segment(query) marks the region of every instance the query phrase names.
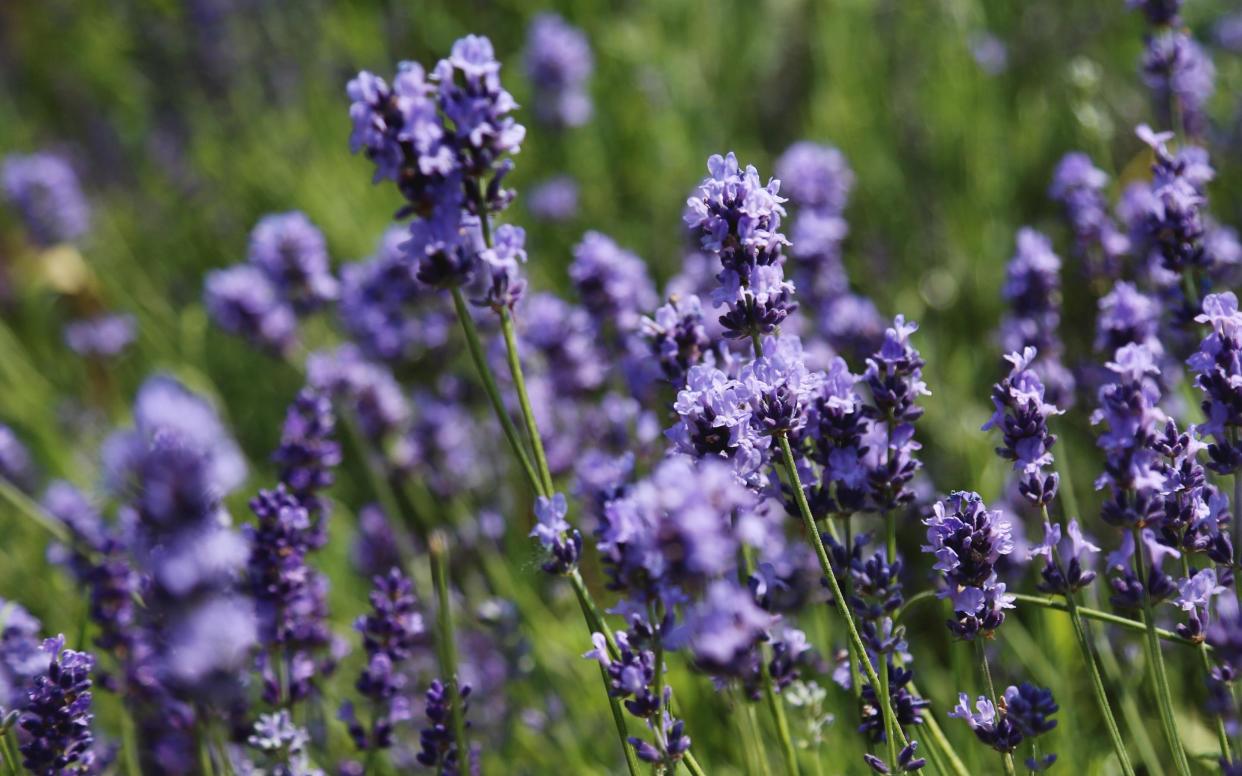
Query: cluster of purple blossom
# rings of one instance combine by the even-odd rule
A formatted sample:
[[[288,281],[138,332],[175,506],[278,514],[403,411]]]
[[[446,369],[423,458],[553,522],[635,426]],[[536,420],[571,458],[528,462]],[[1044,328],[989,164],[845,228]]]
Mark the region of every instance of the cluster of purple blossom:
[[[337,696],[326,688],[348,648],[331,630],[327,579],[314,562],[328,542],[340,426],[352,434],[376,500],[358,514],[357,564],[373,576],[369,611],[354,623],[362,645],[360,672],[337,711],[354,749],[337,771],[365,776],[384,757],[453,775],[483,767],[467,706],[497,703],[491,660],[513,667],[509,608],[495,601],[474,619],[496,625],[481,648],[452,624],[455,599],[438,528],[456,522],[461,551],[482,558],[518,507],[489,485],[509,473],[527,478],[542,571],[575,590],[630,773],[639,761],[700,774],[694,735],[668,680],[673,652],[743,703],[766,701],[790,773],[801,759],[788,728],[786,692],[830,675],[852,697],[872,772],[966,771],[917,684],[903,617],[912,576],[898,540],[920,516],[938,598],[948,602],[947,631],[978,649],[981,692],[950,709],[1014,773],[1013,756],[1027,745],[1032,773],[1054,765],[1039,740],[1058,726],[1053,692],[1021,679],[997,695],[987,652],[1019,603],[1067,612],[1122,774],[1134,774],[1084,614],[1145,633],[1145,656],[1174,768],[1188,775],[1189,759],[1172,713],[1160,639],[1183,641],[1199,653],[1225,772],[1237,767],[1229,738],[1239,723],[1231,688],[1242,676],[1242,613],[1234,602],[1237,489],[1242,472],[1242,316],[1233,292],[1212,293],[1242,257],[1207,215],[1208,154],[1140,126],[1153,157],[1152,178],[1127,192],[1115,220],[1107,211],[1107,176],[1080,153],[1062,160],[1049,193],[1067,212],[1075,256],[1091,278],[1115,284],[1100,298],[1095,347],[1108,360],[1102,369],[1070,371],[1060,336],[1062,263],[1043,234],[1023,228],[1001,292],[1009,308],[998,332],[1010,369],[991,389],[997,456],[1012,464],[1019,508],[993,509],[971,490],[931,498],[915,433],[928,391],[914,323],[897,314],[886,327],[869,301],[852,293],[841,261],[852,173],[837,149],[799,142],[777,162],[783,183],[728,155],[713,155],[683,214],[695,248],[661,302],[643,261],[603,233],[587,232],[567,273],[577,301],[527,291],[525,231],[497,220],[515,196],[502,185],[524,136],[489,40],[468,35],[430,70],[404,61],[391,83],[364,71],[348,83],[351,144],[405,200],[374,258],[331,272],[324,236],[299,212],[267,217],[253,230],[248,262],[208,276],[204,302],[217,325],[293,362],[298,317],[334,302],[348,342],[307,355],[306,386],[289,405],[274,458],[278,483],[250,499],[253,519],[236,531],[224,500],[244,483],[249,468],[215,407],[168,376],[149,379],[134,401],[133,426],[113,433],[101,449],[104,490],[95,498],[59,480],[43,490],[40,506],[59,538],[52,554],[87,593],[102,688],[119,695],[141,734],[121,756],[155,773],[194,773],[214,763],[244,773],[320,774],[311,757],[327,753],[326,720],[295,724]],[[5,605],[0,645],[0,708],[15,710],[24,765],[31,773],[98,773],[116,754],[92,735],[92,655],[37,636],[41,625],[22,608]],[[1082,515],[1070,516],[1051,427],[1089,387],[1103,460],[1101,521],[1120,533],[1101,570]],[[570,127],[587,120],[590,51],[582,34],[551,16],[531,27],[527,61],[541,120]],[[1141,2],[1154,26],[1144,70],[1157,93],[1173,95],[1188,134],[1199,134],[1205,69],[1177,24],[1178,2]],[[4,185],[41,245],[77,237],[64,180],[31,184],[6,168]],[[37,472],[14,433],[0,426],[0,490],[38,491]],[[1183,360],[1202,394],[1203,422],[1188,424],[1168,395]],[[814,644],[800,626],[831,605],[846,645]],[[459,324],[480,385],[437,371],[455,344]],[[80,333],[75,350],[104,355],[120,337],[113,323]],[[613,606],[601,613],[580,565],[597,555]],[[413,582],[428,554],[438,620],[426,620]],[[485,449],[485,400],[514,455],[507,464]],[[1121,616],[1085,608],[1102,573]],[[1040,598],[1015,592],[1025,564],[1038,558]],[[1025,545],[1022,511],[1038,513],[1043,542]],[[853,530],[855,519],[885,530],[883,547]],[[798,209],[789,238],[784,193]],[[1218,477],[1235,477],[1233,504]],[[405,733],[422,719],[416,750]],[[644,729],[631,737],[622,709]]]

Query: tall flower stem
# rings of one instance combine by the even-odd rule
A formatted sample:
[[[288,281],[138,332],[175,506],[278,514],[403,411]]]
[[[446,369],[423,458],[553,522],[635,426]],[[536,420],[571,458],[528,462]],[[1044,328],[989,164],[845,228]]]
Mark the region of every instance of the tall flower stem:
[[[858,656],[851,642],[847,650],[851,682],[851,688],[856,700],[861,698],[862,685],[861,676],[858,666]],[[844,544],[847,554],[852,551],[853,538],[852,533],[852,517],[847,514],[844,519]],[[846,580],[847,591],[851,594],[853,585],[851,577],[847,575]]]
[[[890,566],[896,561],[896,525],[895,516],[892,510],[885,510],[884,515],[886,530],[886,561]],[[888,656],[878,655],[879,665],[880,689],[886,698],[890,698]],[[893,732],[889,727],[889,720],[886,716],[885,720],[886,732],[886,741],[890,765],[896,767],[897,762],[897,745]],[[899,726],[894,714],[892,721],[893,726]]]
[[[886,732],[894,728],[903,748],[908,742],[903,731],[894,724],[895,717],[889,696],[879,693],[882,684],[868,656],[852,614],[838,582],[832,562],[826,551],[808,504],[796,467],[796,463],[786,435],[782,434],[775,435],[782,452],[784,466],[805,528],[822,570],[828,581],[834,604],[846,627],[850,642],[860,657],[860,662],[868,680],[877,691],[877,696],[885,722]]]
[[[1092,687],[1100,712],[1104,719],[1115,754],[1125,776],[1133,776],[1134,772],[1101,677],[1098,660],[1079,611],[1074,593],[1067,589],[1063,596],[1078,644],[1091,679]],[[1042,517],[1045,523],[1050,523],[1049,513],[1046,505],[1041,504]],[[1054,548],[1054,562],[1061,564]],[[1061,522],[1064,529],[1067,521],[1063,518]]]
[[[986,690],[994,706],[999,709],[998,699],[991,673],[989,661],[987,657],[985,644],[983,639],[977,637],[974,641],[977,656],[985,682]],[[1001,752],[1005,773],[1009,776],[1015,776],[1015,770],[1012,755],[1008,752]]]
[[[538,495],[549,495],[543,489],[543,483],[533,467],[516,428],[509,416],[490,368],[487,364],[486,359],[476,326],[463,296],[459,288],[453,288],[451,292],[457,316],[467,340],[468,349],[497,418],[514,455]]]
[[[1108,612],[1076,605],[1076,609],[1081,618],[1096,620],[1136,632],[1145,632],[1149,630],[1148,626],[1143,622],[1123,617]],[[1014,593],[1015,600],[1022,603],[1069,613],[1069,605],[1045,597],[1019,593]],[[1166,629],[1160,628],[1153,628],[1159,639],[1191,646],[1197,646],[1194,642]]]
[[[448,688],[451,701],[450,713],[454,737],[457,747],[459,767],[463,770],[471,770],[470,751],[464,718],[463,701],[458,673],[456,642],[447,570],[447,556],[448,552],[447,537],[440,531],[431,534],[428,540],[428,548],[431,561],[432,581],[437,595],[438,607],[440,658],[440,669]]]
[[[519,355],[513,319],[509,309],[502,309],[500,315],[502,332],[506,347],[508,364],[526,428],[534,452],[535,462],[545,490],[545,495],[550,495],[553,491],[553,484],[543,444],[529,398]]]
[[[1144,546],[1139,527],[1133,528],[1135,573],[1143,587],[1142,602],[1149,666],[1161,720],[1176,769],[1181,776],[1190,776],[1190,768],[1173,715],[1171,694],[1154,617],[1154,611],[1148,589],[1149,581],[1144,558]]]
[[[1232,759],[1229,737],[1223,717],[1216,712],[1213,716],[1222,759],[1228,761]],[[1211,664],[1206,643],[1200,642],[1196,651],[1203,671],[1205,681],[1211,682]],[[1192,572],[1187,554],[1183,553],[1181,559],[1183,574],[1188,580],[1191,576]]]

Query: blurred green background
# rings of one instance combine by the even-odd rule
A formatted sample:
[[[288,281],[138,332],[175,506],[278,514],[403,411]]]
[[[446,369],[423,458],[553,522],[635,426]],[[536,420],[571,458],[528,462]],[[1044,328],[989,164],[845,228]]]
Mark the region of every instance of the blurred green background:
[[[992,334],[1003,308],[998,291],[1019,225],[1044,227],[1067,257],[1068,233],[1045,192],[1055,163],[1068,150],[1083,149],[1118,182],[1146,173],[1132,127],[1152,116],[1137,70],[1145,21],[1121,2],[930,0],[763,0],[352,2],[249,0],[8,0],[0,4],[0,153],[48,148],[66,153],[85,181],[95,220],[81,251],[108,307],[137,315],[140,340],[112,371],[107,396],[60,341],[66,302],[43,287],[16,219],[0,212],[0,258],[11,285],[0,325],[0,418],[17,428],[48,472],[84,483],[93,481],[96,444],[150,371],[167,370],[216,397],[255,465],[255,487],[271,479],[263,463],[276,439],[282,409],[301,381],[296,371],[209,327],[199,301],[203,273],[243,259],[249,229],[266,212],[302,209],[325,231],[335,263],[367,257],[398,205],[391,188],[370,186],[370,163],[349,153],[344,83],[360,68],[388,74],[402,58],[431,63],[467,31],[487,35],[496,43],[506,85],[523,105],[531,94],[520,60],[527,23],[536,12],[553,9],[587,32],[595,52],[594,119],[585,127],[559,132],[540,128],[526,111],[518,112],[529,131],[511,181],[520,192],[557,173],[571,173],[581,185],[580,214],[567,224],[540,224],[528,218],[521,198],[507,217],[528,227],[533,286],[563,291],[571,247],[587,228],[603,230],[646,259],[659,280],[674,274],[684,248],[680,211],[709,154],[731,150],[769,175],[776,157],[795,139],[833,143],[845,153],[858,178],[850,206],[846,261],[852,281],[887,316],[900,312],[918,321],[932,397],[919,433],[931,477],[938,489],[973,488],[995,497],[1007,471],[978,427],[988,413],[988,387],[999,375],[999,355]],[[0,595],[19,597],[53,628],[72,629],[78,613],[67,579],[44,566],[38,532],[0,511]],[[547,733],[516,733],[500,754],[541,773],[561,762],[592,771],[613,767],[607,721],[592,687],[588,698],[560,697],[574,712]],[[1242,59],[1214,49],[1218,73],[1211,149],[1219,175],[1210,190],[1214,216],[1226,224],[1242,224],[1242,132],[1238,125]],[[1015,657],[1041,681],[1054,684],[1066,714],[1050,746],[1088,774],[1107,758],[1085,683],[1031,643]],[[715,772],[727,772],[735,743],[705,682],[682,677],[689,726]],[[556,679],[512,686],[516,698],[592,680],[575,619],[535,648]],[[1089,358],[1093,299],[1067,260],[1065,333],[1071,362]],[[943,670],[950,647],[932,613],[924,624],[936,636],[913,644],[924,687],[944,710],[955,689]],[[1062,422],[1084,512],[1091,513],[1090,483],[1098,468],[1082,408]],[[1232,3],[1191,0],[1183,16],[1201,41]],[[342,628],[363,605],[361,582],[342,582],[333,593]],[[1005,44],[1007,64],[995,73],[978,63],[972,49],[989,34]],[[366,499],[362,477],[344,477],[336,494],[347,510]],[[1187,708],[1193,750],[1211,748],[1196,711]],[[828,734],[847,754],[832,761],[857,763],[854,736]],[[347,549],[338,541],[328,551],[324,566],[344,565]],[[1192,660],[1173,679],[1198,694]],[[973,749],[960,722],[945,725],[963,751]],[[521,557],[513,573],[535,576],[532,557]],[[909,525],[902,542],[915,552],[919,530]],[[849,729],[854,712],[841,709],[835,726]],[[1073,652],[1067,627],[1059,645]]]

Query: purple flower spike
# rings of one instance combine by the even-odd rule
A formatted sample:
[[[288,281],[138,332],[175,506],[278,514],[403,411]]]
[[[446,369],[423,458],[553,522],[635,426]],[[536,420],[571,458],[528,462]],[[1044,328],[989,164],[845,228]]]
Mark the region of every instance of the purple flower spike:
[[[260,220],[251,233],[248,260],[263,271],[285,299],[300,313],[314,309],[337,297],[338,283],[331,273],[325,238],[322,233],[302,212],[294,212],[269,215]]]
[[[30,772],[39,776],[59,776],[63,774],[93,774],[99,772],[93,745],[92,724],[94,718],[91,707],[92,700],[90,675],[94,667],[94,657],[88,653],[65,649],[63,635],[43,641],[41,649],[50,659],[45,673],[37,678],[18,721],[24,734],[19,745],[24,765]]]
[[[75,173],[64,159],[52,153],[35,153],[28,155],[12,155],[5,158],[0,170],[0,186],[7,201],[15,208],[22,219],[30,239],[37,246],[46,248],[62,243],[71,243],[82,237],[89,228],[90,210]]]

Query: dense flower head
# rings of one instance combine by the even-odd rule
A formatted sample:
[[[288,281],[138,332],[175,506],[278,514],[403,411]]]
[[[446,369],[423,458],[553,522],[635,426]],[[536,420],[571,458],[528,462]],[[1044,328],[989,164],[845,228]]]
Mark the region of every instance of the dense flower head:
[[[807,368],[801,342],[796,336],[789,335],[781,337],[768,337],[763,340],[764,354],[743,366],[738,380],[747,387],[750,398],[752,415],[750,421],[760,434],[787,434],[801,431],[805,426],[809,406],[819,390],[822,375]]]
[[[911,726],[923,724],[923,710],[929,707],[930,702],[913,694],[908,688],[914,674],[908,668],[900,667],[890,661],[888,665],[890,688],[889,686],[890,699],[896,719],[903,729],[907,729]],[[859,732],[867,733],[869,738],[875,742],[885,741],[884,725],[881,708],[874,688],[869,684],[865,684],[862,689],[860,700],[860,717]]]
[[[1049,718],[1059,710],[1050,691],[1027,683],[1016,686],[1006,688],[999,710],[986,696],[979,696],[973,713],[969,706],[969,697],[964,693],[960,693],[958,705],[948,715],[965,720],[981,742],[1002,753],[1012,753],[1026,740],[1050,731],[1056,727],[1057,721]],[[1027,763],[1031,770],[1042,770],[1052,763],[1052,759],[1044,758],[1041,763]]]
[[[44,640],[41,648],[50,658],[45,672],[37,678],[29,693],[18,723],[25,734],[19,744],[24,766],[32,773],[41,776],[60,776],[64,774],[92,774],[98,772],[93,749],[91,675],[94,665],[94,657],[88,653],[65,649],[63,636]]]
[[[1073,593],[1089,585],[1097,575],[1088,566],[1088,555],[1100,553],[1100,548],[1084,535],[1077,520],[1070,520],[1064,531],[1060,524],[1044,522],[1044,541],[1029,550],[1029,558],[1042,557],[1045,561],[1041,570],[1042,580],[1038,588],[1043,592],[1063,594]]]
[[[754,479],[771,445],[770,438],[760,432],[752,418],[755,397],[751,386],[726,374],[713,366],[699,365],[689,369],[685,386],[678,394],[674,407],[679,421],[665,433],[678,451],[692,456],[705,458],[718,457],[730,461],[738,475],[745,479]]]
[[[923,464],[913,456],[922,446],[914,439],[914,423],[924,412],[916,402],[920,396],[931,395],[922,377],[923,358],[910,342],[910,337],[919,327],[899,314],[885,333],[883,343],[867,360],[867,368],[862,379],[872,401],[864,407],[864,412],[873,420],[870,444],[873,448],[869,473],[870,503],[878,512],[892,509],[913,499],[913,494],[907,485]]]
[[[1044,235],[1030,228],[1023,228],[1017,234],[1017,251],[1008,264],[1002,294],[1008,305],[1008,311],[1000,326],[1001,345],[1006,352],[1021,352],[1028,347],[1034,347],[1041,356],[1034,369],[1047,387],[1052,402],[1068,407],[1072,403],[1075,383],[1073,376],[1061,361],[1063,347],[1060,337],[1061,301],[1060,260],[1052,250],[1051,243]]]
[[[713,458],[695,462],[683,456],[673,456],[662,461],[647,478],[639,481],[605,506],[596,539],[610,578],[610,587],[630,593],[643,601],[673,587],[689,587],[734,569],[740,540],[733,526],[733,514],[752,508],[756,497],[739,483],[731,467]]]
[[[718,679],[743,677],[748,671],[758,644],[767,638],[767,632],[775,620],[774,616],[756,605],[752,597],[734,581],[721,579],[711,582],[702,599],[689,608],[683,620],[669,636],[670,646],[688,645],[696,666]]]
[[[369,728],[357,719],[352,704],[347,702],[342,706],[339,716],[346,724],[357,748],[361,750],[384,749],[392,747],[394,726],[411,719],[413,715],[409,699],[403,691],[407,680],[400,668],[412,655],[415,648],[424,641],[425,629],[411,582],[394,566],[386,574],[376,575],[370,598],[372,612],[356,620],[355,628],[362,636],[367,662],[356,683],[356,690],[372,704],[373,714]]]
[[[937,561],[934,567],[941,574],[945,584],[938,595],[952,602],[956,619],[948,622],[951,630],[963,639],[972,639],[978,635],[988,635],[1003,623],[1004,609],[1012,607],[1013,596],[1005,592],[1006,586],[997,580],[996,565],[1000,558],[1014,551],[1011,525],[999,510],[989,510],[977,493],[958,491],[933,505],[933,515],[925,520],[928,544],[923,546],[923,551],[933,554]]]
[[[1209,326],[1209,332],[1202,341],[1199,350],[1188,359],[1187,363],[1196,375],[1195,384],[1204,395],[1202,406],[1206,420],[1196,427],[1196,433],[1203,437],[1212,437],[1212,442],[1208,447],[1211,468],[1221,474],[1236,473],[1242,466],[1242,443],[1238,439],[1238,430],[1242,425],[1242,318],[1235,293],[1229,291],[1204,297],[1202,312],[1195,320]]]
[[[204,304],[213,321],[225,331],[244,337],[256,345],[277,355],[286,355],[293,347],[297,334],[297,321],[293,309],[280,296],[277,289],[262,270],[252,265],[237,265],[208,273],[204,286]]]
[[[287,708],[279,711],[260,715],[246,741],[252,753],[242,767],[242,773],[251,776],[270,774],[274,776],[323,776],[323,772],[311,763],[309,750],[311,741],[307,731],[295,724]]]
[[[329,637],[326,621],[326,580],[307,563],[308,553],[315,548],[317,539],[310,513],[299,499],[281,486],[271,491],[261,491],[250,503],[257,520],[253,526],[246,526],[246,536],[250,545],[248,575],[252,595],[255,599],[262,643],[269,647],[284,645],[285,650],[316,649],[327,645]],[[304,695],[307,688],[291,684],[289,688],[295,698]],[[276,659],[288,660],[293,657],[286,651]]]
[[[38,676],[46,671],[51,658],[41,647],[42,642],[40,638],[41,622],[16,602],[0,599],[0,606],[4,612],[3,621],[0,625],[0,713],[7,715],[10,711],[23,708],[28,700],[28,692]]]
[[[574,260],[569,267],[569,277],[584,307],[601,328],[613,328],[623,333],[638,327],[642,314],[656,306],[658,299],[644,261],[634,254],[618,245],[612,238],[595,231],[589,231],[573,249]]]
[[[525,247],[525,229],[509,224],[502,224],[496,228],[492,247],[483,249],[479,254],[480,259],[476,284],[482,288],[473,300],[475,304],[488,307],[498,311],[507,308],[511,310],[518,304],[526,289],[526,282],[521,269],[527,258]]]
[[[1105,189],[1108,183],[1108,175],[1094,165],[1089,156],[1081,152],[1072,152],[1063,157],[1056,167],[1048,195],[1060,204],[1073,230],[1075,239],[1075,255],[1082,261],[1089,276],[1116,278],[1120,272],[1122,256],[1129,250],[1129,242],[1125,234],[1120,231],[1108,213]]]
[[[737,339],[770,334],[798,307],[793,298],[795,289],[793,283],[785,279],[781,264],[745,265],[741,270],[727,268],[719,275],[720,285],[712,294],[713,306],[727,308],[719,318],[725,337]]]
[[[1099,407],[1092,415],[1092,424],[1104,422],[1109,428],[1098,437],[1097,443],[1106,453],[1105,473],[1097,481],[1097,488],[1109,483],[1117,491],[1158,488],[1162,481],[1157,470],[1156,455],[1149,445],[1166,418],[1158,403],[1161,395],[1153,377],[1159,373],[1152,351],[1142,345],[1130,344],[1118,349],[1114,359],[1107,364],[1113,380],[1100,388],[1098,397]]]
[[[741,169],[735,155],[730,152],[727,156],[713,155],[708,160],[709,176],[702,181],[695,195],[689,199],[684,219],[705,250],[719,255],[722,265],[728,270],[739,273],[749,266],[775,264],[780,257],[781,248],[789,243],[780,230],[781,220],[785,214],[784,198],[779,196],[780,182],[774,178],[765,185],[760,182],[758,171],[752,166]]]
[[[1163,503],[1156,529],[1162,542],[1190,553],[1203,553],[1217,564],[1231,565],[1233,558],[1233,549],[1226,527],[1233,520],[1228,497],[1216,486],[1209,483],[1204,465],[1199,460],[1200,453],[1207,447],[1190,433],[1180,431],[1171,418],[1151,445],[1162,457],[1163,483],[1159,490]]]
[[[1143,345],[1156,354],[1163,353],[1163,348],[1158,338],[1162,309],[1158,300],[1140,291],[1134,284],[1119,280],[1108,293],[1100,299],[1094,347],[1097,352],[1112,353],[1126,344]]]
[[[692,294],[685,296],[673,295],[649,317],[644,317],[640,324],[641,335],[649,343],[652,353],[658,360],[663,377],[677,388],[683,387],[689,369],[700,364],[714,366],[715,362],[712,340],[707,332],[700,300],[698,296]]]
[[[468,35],[453,44],[449,57],[438,62],[432,76],[439,84],[439,103],[445,117],[451,125],[461,164],[469,175],[480,176],[493,172],[497,162],[503,155],[517,153],[525,136],[525,128],[508,115],[518,107],[510,94],[501,86],[499,72],[501,67],[490,40],[484,36]]]
[[[1215,91],[1215,67],[1206,51],[1185,31],[1178,29],[1163,29],[1148,35],[1146,49],[1143,55],[1141,65],[1144,83],[1151,89],[1158,110],[1169,118],[1169,124],[1179,120],[1190,136],[1201,136],[1206,128],[1205,106]],[[1170,112],[1169,106],[1176,101],[1177,108]]]
[[[474,279],[482,264],[484,253],[487,249],[478,217],[466,214],[454,203],[438,204],[434,211],[425,218],[411,221],[408,241],[401,246],[408,260],[415,266],[417,279],[425,285],[437,288],[452,288],[468,284]]]
[[[862,398],[857,389],[861,377],[850,372],[844,359],[837,357],[832,360],[808,408],[808,434],[814,442],[810,456],[821,468],[820,491],[824,499],[830,499],[831,503],[824,502],[830,512],[849,513],[864,508],[869,491],[868,478],[870,471],[867,455],[869,448],[865,440],[871,434],[872,422],[866,415]]]
[[[544,359],[545,375],[555,384],[558,396],[575,396],[592,393],[603,386],[609,374],[609,365],[594,323],[590,315],[583,307],[573,305],[551,293],[536,293],[528,296],[520,310],[520,335],[524,345],[528,345]]]
[[[18,211],[31,241],[41,247],[49,247],[61,243],[73,242],[83,236],[89,228],[90,210],[74,171],[64,159],[53,153],[40,152],[27,155],[11,155],[5,158],[0,170],[0,183],[6,200]]]
[[[884,776],[895,773],[912,773],[921,770],[927,763],[926,759],[916,756],[919,745],[917,741],[912,741],[898,752],[897,762],[891,766],[873,754],[867,753],[863,755],[864,762],[869,766],[874,773]]]
[[[1045,400],[1045,387],[1032,366],[1037,354],[1033,347],[1026,347],[1023,352],[1009,354],[1005,359],[1013,366],[1010,374],[993,387],[992,397],[994,412],[981,430],[1000,429],[1003,435],[1003,445],[996,449],[999,456],[1014,463],[1014,469],[1023,473],[1021,485],[1023,495],[1035,503],[1047,504],[1055,496],[1056,484],[1055,478],[1045,487],[1044,468],[1052,465],[1052,448],[1057,438],[1048,429],[1048,418],[1064,412]]]
[[[587,83],[594,66],[591,49],[585,34],[556,14],[544,12],[535,16],[527,30],[525,62],[526,72],[534,88],[535,112],[540,121],[555,126],[577,127],[586,123],[591,118],[592,104],[587,89]]]
[[[486,480],[489,471],[480,462],[485,457],[479,443],[483,428],[471,414],[468,406],[463,400],[460,387],[451,381],[442,381],[435,391],[418,389],[411,395],[412,419],[393,455],[393,463],[403,471],[418,471],[433,494],[445,498],[469,491]]]
[[[324,532],[319,520],[326,512],[326,503],[318,496],[319,492],[331,486],[334,480],[333,470],[341,461],[341,449],[335,438],[336,418],[330,398],[326,392],[310,387],[302,389],[288,407],[282,429],[280,443],[272,458],[279,468],[279,481],[312,512],[319,534]],[[325,542],[327,536],[321,535],[318,544]]]
[[[386,367],[367,360],[357,348],[351,345],[344,345],[334,351],[312,353],[307,362],[308,384],[346,402],[356,417],[362,432],[367,438],[383,445],[384,441],[408,422],[411,410],[400,385]]]
[[[1151,147],[1154,156],[1151,204],[1141,222],[1147,238],[1158,254],[1163,269],[1178,276],[1199,270],[1211,272],[1210,258],[1204,249],[1205,217],[1206,198],[1202,190],[1203,184],[1213,173],[1203,153],[1189,153],[1187,148],[1174,155],[1167,150],[1166,143],[1171,137],[1170,133],[1155,133],[1143,124],[1137,131],[1140,138]]]
[[[436,768],[439,773],[452,776],[462,773],[459,762],[460,755],[452,728],[454,694],[447,683],[435,678],[426,690],[424,711],[428,723],[420,732],[420,750],[416,757],[418,763],[429,768]],[[466,715],[466,703],[473,689],[467,684],[459,684],[457,694],[462,705],[461,714]],[[467,754],[468,759],[473,759],[474,752]],[[473,772],[473,768],[468,768],[466,772]]]
[[[284,299],[300,312],[311,310],[335,298],[337,294],[338,283],[331,273],[325,237],[304,213],[295,211],[264,216],[251,231],[248,255],[249,262],[262,270]]]
[[[105,314],[74,321],[64,327],[64,337],[66,345],[78,355],[95,358],[108,358],[118,355],[133,343],[137,334],[137,325],[134,316],[126,314]]]
[[[783,188],[793,203],[800,207],[839,215],[844,210],[854,183],[854,175],[842,153],[834,147],[807,141],[799,141],[790,146],[776,162],[775,170]]]
[[[420,352],[442,346],[446,342],[453,323],[451,311],[439,302],[437,293],[417,279],[419,265],[406,259],[401,248],[407,241],[407,230],[392,226],[382,237],[374,256],[366,261],[347,264],[342,269],[338,313],[352,340],[370,357],[387,361],[394,361],[411,357]]]

